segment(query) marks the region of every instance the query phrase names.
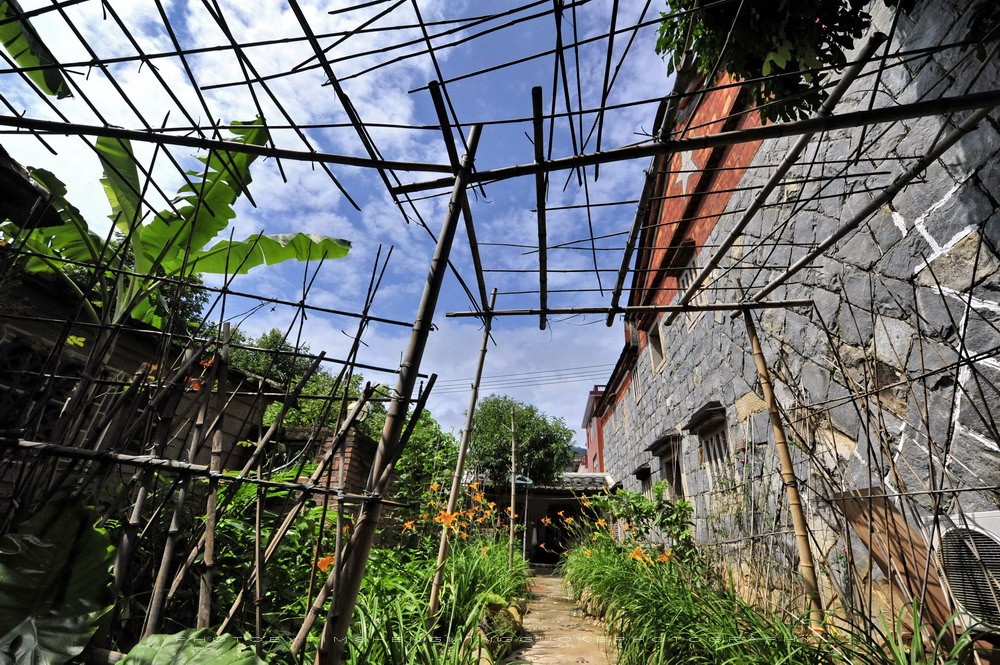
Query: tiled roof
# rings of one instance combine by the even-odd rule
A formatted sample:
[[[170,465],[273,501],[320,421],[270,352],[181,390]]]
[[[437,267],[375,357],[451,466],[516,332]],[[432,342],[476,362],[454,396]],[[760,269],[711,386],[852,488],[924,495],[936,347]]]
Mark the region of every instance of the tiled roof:
[[[594,492],[601,491],[611,486],[610,479],[606,474],[600,473],[590,473],[568,472],[563,474],[557,484],[541,487],[538,489],[552,489],[577,492]]]

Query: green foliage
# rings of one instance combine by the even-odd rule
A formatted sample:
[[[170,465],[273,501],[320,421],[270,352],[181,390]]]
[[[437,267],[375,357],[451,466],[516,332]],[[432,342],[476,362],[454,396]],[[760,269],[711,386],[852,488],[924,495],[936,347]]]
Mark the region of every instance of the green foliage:
[[[264,638],[284,643],[289,635],[294,635],[306,610],[306,595],[310,578],[316,569],[314,546],[323,516],[322,506],[311,505],[302,510],[275,552],[263,578],[263,596],[259,603],[263,609]],[[253,559],[255,513],[259,487],[252,485],[233,484],[223,488],[220,501],[229,506],[217,526],[218,553],[216,560],[218,571],[215,576],[215,603],[220,607],[228,607],[239,593]],[[260,493],[260,499],[264,504],[261,537],[264,543],[270,542],[277,524],[281,523],[290,493],[283,489],[269,489]],[[332,506],[328,511],[324,542],[333,543],[336,511]],[[270,475],[271,480],[295,483],[299,476],[297,468]],[[249,626],[236,623],[235,632],[253,630],[251,613]],[[302,473],[308,475],[314,470],[307,466]]]
[[[670,499],[666,497],[666,483],[657,481],[653,486],[649,497],[640,493],[622,489],[615,492],[596,495],[588,499],[591,509],[611,521],[622,525],[626,544],[639,544],[655,534],[664,539],[670,545],[673,558],[690,563],[694,563],[697,553],[692,529],[693,505],[685,499]]]
[[[47,69],[37,69],[27,72],[27,76],[46,94],[62,98],[72,96],[69,87],[58,68],[57,61],[27,20],[22,18],[23,10],[16,0],[1,0],[0,5],[0,41],[18,66],[25,68],[51,67]]]
[[[870,15],[864,10],[871,0],[756,0],[752,2],[711,3],[707,6],[697,0],[670,0],[670,14],[663,14],[655,50],[666,59],[669,73],[680,69],[689,51],[693,52],[695,69],[702,74],[711,76],[726,72],[738,79],[754,81],[748,89],[762,116],[769,120],[803,119],[818,109],[828,95],[823,88],[831,69],[840,71],[847,63],[846,53],[870,26]]]
[[[429,489],[432,485],[439,485],[447,495],[450,488],[452,475],[458,454],[458,443],[454,436],[443,431],[439,424],[426,409],[421,415],[396,465],[395,500],[412,506],[393,511],[393,517],[402,522],[417,518],[421,511],[421,505],[426,504],[432,493]]]
[[[506,396],[491,395],[480,401],[475,412],[471,451],[471,464],[495,486],[510,482],[511,414],[513,409],[517,443],[517,473],[529,476],[535,485],[548,485],[555,482],[575,457],[573,446],[574,434],[562,419],[549,417],[532,405],[523,403]]]
[[[196,662],[200,665],[264,665],[265,662],[230,635],[216,636],[214,632],[208,629],[189,629],[173,635],[154,634],[144,639],[132,649],[122,661],[123,665],[183,665]]]
[[[596,543],[575,548],[570,552],[564,566],[565,575],[577,600],[585,602],[587,610],[601,617],[619,649],[617,662],[621,665],[657,665],[669,663],[700,664],[830,664],[852,661],[839,659],[840,652],[824,643],[813,644],[802,638],[807,625],[803,619],[787,622],[778,615],[757,610],[704,574],[672,559],[658,561],[606,539]]]
[[[518,558],[514,569],[508,568],[506,545],[490,540],[471,540],[455,542],[445,569],[438,625],[431,630],[427,625],[427,605],[435,561],[429,555],[407,556],[404,550],[374,549],[358,602],[358,611],[348,637],[349,646],[346,662],[350,664],[381,663],[388,665],[477,665],[490,646],[482,643],[478,630],[481,625],[491,629],[487,637],[496,643],[513,635],[511,626],[495,620],[489,606],[505,606],[527,594],[528,565]]]
[[[99,620],[110,608],[112,603],[109,569],[112,551],[106,531],[93,527],[98,518],[96,511],[70,498],[51,502],[16,531],[0,538],[0,661],[34,665],[55,665],[67,662],[82,652],[97,629]]]
[[[348,241],[299,233],[268,236],[258,234],[239,241],[221,241],[206,247],[235,217],[234,205],[251,180],[249,168],[256,155],[239,152],[214,151],[198,158],[204,165],[204,171],[188,171],[192,181],[181,186],[171,208],[156,213],[148,223],[142,223],[142,188],[130,142],[101,136],[96,143],[104,171],[102,183],[112,211],[111,218],[120,239],[106,244],[92,231],[77,209],[65,200],[66,188],[53,174],[37,168],[28,172],[51,193],[52,204],[66,222],[59,226],[22,231],[9,222],[0,227],[2,233],[35,255],[26,262],[25,270],[63,275],[76,262],[94,266],[91,280],[96,285],[95,299],[112,325],[131,317],[162,328],[164,324],[163,312],[172,309],[165,303],[168,280],[190,283],[198,273],[244,273],[254,267],[292,260],[312,260],[340,258],[348,254]],[[263,145],[269,138],[260,118],[248,123],[236,123],[234,141],[251,145]],[[80,297],[88,296],[71,280],[66,279]],[[91,319],[101,321],[94,309],[90,308]]]

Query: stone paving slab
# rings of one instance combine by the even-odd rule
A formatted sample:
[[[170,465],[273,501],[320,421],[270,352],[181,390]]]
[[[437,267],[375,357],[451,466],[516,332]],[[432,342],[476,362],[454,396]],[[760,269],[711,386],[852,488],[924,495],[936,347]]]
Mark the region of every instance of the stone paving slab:
[[[501,662],[505,665],[567,665],[576,664],[599,665],[613,665],[614,659],[608,652],[609,643],[600,625],[582,614],[575,606],[564,587],[562,578],[544,570],[538,570],[531,584],[532,597],[524,621],[526,635],[520,640],[523,645]]]

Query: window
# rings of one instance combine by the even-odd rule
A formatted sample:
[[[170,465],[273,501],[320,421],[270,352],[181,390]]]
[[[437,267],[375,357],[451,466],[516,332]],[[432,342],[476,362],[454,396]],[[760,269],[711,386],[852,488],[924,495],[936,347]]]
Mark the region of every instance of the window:
[[[639,379],[638,364],[634,364],[630,372],[630,376],[629,391],[632,395],[635,403],[638,403],[642,396],[642,387]]]
[[[672,498],[679,498],[684,496],[683,479],[681,460],[681,448],[682,438],[677,434],[668,434],[656,440],[647,450],[653,454],[658,460],[659,479],[667,484],[667,495]]]
[[[714,484],[721,481],[727,460],[730,456],[730,452],[725,417],[708,422],[698,430],[698,434],[702,461],[703,465],[707,467]]]
[[[658,315],[654,320],[652,325],[647,332],[647,344],[650,355],[652,368],[654,371],[658,370],[664,361],[664,356],[660,326],[660,320]]]
[[[694,283],[694,279],[699,271],[694,258],[692,258],[689,264],[681,273],[678,279],[679,294],[683,294]],[[689,301],[688,305],[704,305],[706,301],[704,285],[696,292],[693,298]],[[703,315],[704,311],[690,311],[685,314],[690,329]]]

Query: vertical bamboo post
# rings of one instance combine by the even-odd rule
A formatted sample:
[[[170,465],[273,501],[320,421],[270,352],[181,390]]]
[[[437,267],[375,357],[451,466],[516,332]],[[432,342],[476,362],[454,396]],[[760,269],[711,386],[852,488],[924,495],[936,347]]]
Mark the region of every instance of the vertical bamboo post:
[[[781,471],[781,475],[791,516],[799,558],[799,567],[810,608],[810,626],[815,631],[821,631],[823,622],[823,610],[813,558],[809,541],[808,529],[803,509],[790,453],[765,359],[757,332],[749,308],[743,308],[742,312],[763,395],[768,411]]]
[[[257,498],[255,509],[254,536],[254,566],[257,572],[254,581],[254,620],[257,654],[261,656],[261,642],[263,626],[263,550],[262,537],[263,505],[266,494],[261,486],[257,486]],[[258,461],[257,470],[257,479],[262,478],[262,465]]]
[[[511,406],[511,467],[510,490],[509,527],[508,562],[508,567],[513,569],[515,536],[516,494],[516,443],[515,408],[513,404]]]
[[[491,332],[492,318],[488,313],[495,305],[497,291],[495,288],[491,294],[484,326],[483,336],[474,379],[471,396],[454,471],[447,507],[447,512],[452,515],[456,510],[458,497],[461,487],[466,455],[473,431],[473,420],[478,401],[479,389]],[[439,599],[444,570],[444,566],[448,553],[449,546],[447,526],[442,525],[439,548],[428,608],[428,625],[434,625],[439,607]]]
[[[340,579],[342,588],[338,590],[338,601],[328,614],[321,645],[315,661],[320,665],[340,665],[369,553],[373,543],[382,506],[377,497],[387,489],[390,479],[381,473],[393,466],[399,454],[398,444],[407,418],[407,411],[413,392],[444,277],[448,268],[448,261],[472,168],[482,126],[474,125],[469,134],[466,155],[455,178],[446,216],[429,269],[425,287],[411,333],[409,345],[403,359],[374,462],[371,478],[379,479],[368,487],[369,492],[376,500],[361,505],[357,523],[346,550]]]
[[[198,611],[196,621],[196,628],[207,628],[211,622],[212,590],[212,581],[215,563],[215,535],[217,524],[218,480],[214,476],[210,482],[210,488],[206,503],[206,524],[203,569],[200,577]],[[212,375],[217,378],[217,387],[212,386],[216,393],[217,415],[211,437],[212,444],[210,462],[210,471],[217,474],[221,469],[224,429],[224,414],[226,402],[225,396],[228,389],[228,367],[230,334],[230,322],[224,322],[221,333],[221,350],[217,357],[217,365]]]

